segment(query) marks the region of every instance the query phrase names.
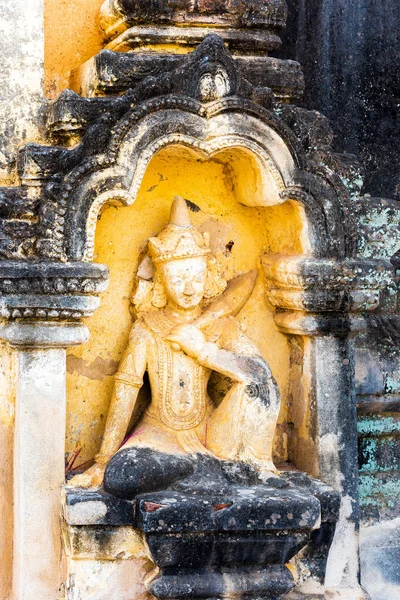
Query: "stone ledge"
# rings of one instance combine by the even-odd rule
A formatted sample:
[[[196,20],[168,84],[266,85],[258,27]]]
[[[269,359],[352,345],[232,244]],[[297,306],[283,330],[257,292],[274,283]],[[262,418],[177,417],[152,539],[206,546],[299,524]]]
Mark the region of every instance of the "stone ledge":
[[[59,324],[44,322],[24,322],[7,324],[0,327],[0,338],[8,342],[11,346],[26,349],[64,348],[86,342],[89,338],[89,331],[86,326],[76,323],[59,323]]]
[[[116,94],[127,91],[140,81],[149,76],[156,76],[160,73],[172,70],[178,66],[184,59],[181,54],[145,52],[116,52],[109,50],[102,50],[101,52],[82,65],[73,75],[71,82],[71,86],[74,91],[86,97],[94,97],[104,94]],[[291,60],[283,60],[266,56],[244,56],[234,55],[233,59],[242,74],[253,86],[271,88],[275,95],[279,99],[293,100],[302,96],[304,89],[304,78],[300,64]]]
[[[133,502],[119,499],[99,490],[91,490],[76,488],[69,486],[65,486],[62,495],[64,518],[68,525],[86,525],[90,526],[95,525],[116,525],[121,526],[133,524],[135,509]]]
[[[284,0],[265,0],[261,2],[252,0],[243,0],[233,3],[227,0],[199,0],[195,3],[191,0],[167,0],[161,3],[150,0],[138,0],[134,2],[125,0],[106,0],[100,11],[100,24],[107,38],[112,38],[128,27],[134,24],[171,25],[189,25],[199,28],[206,26],[214,25],[221,29],[228,27],[278,29],[285,27],[287,14],[287,7]]]
[[[254,29],[250,30],[226,29],[221,29],[210,26],[206,28],[175,27],[171,26],[165,27],[135,26],[125,31],[118,37],[108,44],[107,49],[122,52],[137,51],[145,46],[164,46],[169,44],[183,48],[189,51],[193,49],[202,42],[206,35],[215,34],[222,38],[224,42],[231,51],[265,52],[276,50],[280,45],[280,39],[274,32]]]

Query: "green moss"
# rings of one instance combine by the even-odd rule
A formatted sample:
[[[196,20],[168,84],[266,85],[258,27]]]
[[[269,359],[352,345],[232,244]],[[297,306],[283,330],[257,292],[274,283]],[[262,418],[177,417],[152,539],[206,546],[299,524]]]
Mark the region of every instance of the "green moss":
[[[390,478],[377,477],[372,475],[360,475],[359,494],[361,506],[383,506],[392,507],[400,501],[400,482],[399,473],[395,472]]]
[[[400,433],[400,417],[394,417],[396,416],[381,414],[383,415],[366,416],[358,418],[358,435],[365,436],[371,435],[375,436],[380,435],[384,435],[396,433]]]

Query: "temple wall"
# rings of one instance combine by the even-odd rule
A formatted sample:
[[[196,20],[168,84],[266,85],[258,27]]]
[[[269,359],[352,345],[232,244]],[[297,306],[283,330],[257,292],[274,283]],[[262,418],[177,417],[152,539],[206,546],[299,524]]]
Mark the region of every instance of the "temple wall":
[[[400,58],[400,48],[398,37],[400,22],[399,2],[395,0],[320,0],[287,0],[289,9],[287,28],[283,35],[283,45],[276,56],[298,60],[303,66],[306,84],[305,88],[304,107],[321,111],[329,118],[336,136],[335,144],[338,151],[356,153],[365,170],[365,193],[388,198],[400,198],[400,126],[398,110],[398,101],[400,85],[397,66]]]
[[[265,297],[258,257],[265,252],[302,254],[301,233],[304,226],[303,218],[292,203],[266,208],[251,208],[238,203],[238,187],[232,170],[220,156],[208,161],[168,150],[157,155],[149,165],[134,205],[128,207],[108,206],[99,216],[96,236],[95,261],[109,266],[112,277],[108,289],[100,295],[101,305],[92,317],[83,319],[91,334],[89,342],[67,350],[67,429],[66,460],[75,467],[89,461],[99,449],[116,370],[132,324],[129,307],[137,261],[144,240],[160,231],[160,223],[165,223],[172,198],[178,194],[191,202],[193,223],[203,231],[210,231],[213,248],[219,252],[228,278],[252,268],[259,268],[259,278],[253,296],[238,318],[249,336],[258,345],[278,381],[283,400],[275,442],[275,458],[278,463],[292,458],[297,467],[317,475],[315,449],[308,429],[310,412],[307,384],[309,374],[302,371],[303,360],[309,351],[299,335],[291,348],[288,337],[279,332]],[[303,106],[321,111],[331,119],[337,151],[358,153],[366,171],[364,193],[398,197],[400,186],[398,158],[398,119],[395,102],[398,96],[396,35],[399,23],[399,8],[394,1],[349,0],[344,7],[340,0],[289,0],[289,25],[279,57],[297,59],[305,65],[306,89]],[[47,104],[70,85],[70,73],[101,50],[103,36],[98,25],[98,10],[104,0],[7,0],[0,8],[0,54],[3,58],[0,73],[0,185],[16,185],[16,152],[25,142],[50,143],[43,135],[42,115]],[[381,346],[376,347],[376,339],[362,338],[356,351],[357,401],[374,407],[359,416],[361,500],[364,522],[361,538],[363,581],[374,594],[373,599],[398,597],[400,533],[398,514],[400,495],[398,483],[400,382],[398,350],[391,348],[389,353],[380,330]],[[10,600],[13,551],[13,505],[12,501],[13,441],[16,367],[14,352],[0,342],[0,526],[2,541],[0,553],[0,600]],[[291,434],[296,436],[297,456],[290,452]],[[398,221],[382,223],[386,235],[390,225],[398,231]],[[375,219],[381,225],[380,214]]]
[[[41,117],[41,111],[44,102],[43,95],[43,46],[44,42],[43,19],[43,0],[31,0],[27,3],[20,0],[10,0],[1,4],[0,9],[0,54],[2,58],[0,76],[0,184],[5,185],[16,183],[15,167],[16,163],[16,149],[26,142],[31,141],[40,141]]]

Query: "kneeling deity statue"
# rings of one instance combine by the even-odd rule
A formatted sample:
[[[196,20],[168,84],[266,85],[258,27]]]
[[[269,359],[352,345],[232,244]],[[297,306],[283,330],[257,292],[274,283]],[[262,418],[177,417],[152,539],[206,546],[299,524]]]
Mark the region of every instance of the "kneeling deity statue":
[[[228,283],[216,272],[215,261],[209,248],[209,236],[192,226],[186,201],[177,196],[173,201],[169,223],[158,235],[148,239],[148,254],[139,266],[137,287],[134,299],[137,314],[118,370],[101,448],[92,467],[71,479],[70,486],[91,487],[103,485],[107,493],[132,500],[137,494],[165,489],[171,486],[209,487],[212,482],[220,489],[233,472],[239,477],[241,469],[264,481],[276,473],[272,458],[272,445],[279,409],[279,390],[269,367],[254,344],[243,332],[235,318],[250,296],[256,280],[256,271],[240,275]],[[136,419],[139,392],[147,371],[152,396],[146,408]],[[207,390],[212,372],[225,382],[225,386],[217,401]],[[140,277],[145,268],[151,266],[151,276]]]

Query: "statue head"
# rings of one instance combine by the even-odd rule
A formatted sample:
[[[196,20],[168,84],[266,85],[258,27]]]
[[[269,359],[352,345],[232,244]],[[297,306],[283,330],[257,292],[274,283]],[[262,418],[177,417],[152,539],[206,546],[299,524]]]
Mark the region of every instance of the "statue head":
[[[207,273],[207,256],[210,252],[209,247],[209,234],[202,234],[192,225],[187,205],[184,199],[180,197],[175,197],[171,208],[170,221],[157,237],[149,238],[149,250],[159,278],[164,288],[168,301],[179,308],[190,309],[199,305],[204,297]]]
[[[145,310],[154,307],[161,307],[169,303],[181,309],[192,309],[199,305],[204,298],[213,298],[226,288],[226,281],[220,277],[214,261],[210,254],[208,233],[201,233],[192,225],[188,208],[185,199],[176,196],[171,207],[170,219],[168,225],[155,237],[149,238],[148,243],[149,255],[141,264],[138,271],[138,286],[134,296],[133,301],[137,311]],[[151,262],[151,268],[143,269],[146,260]]]
[[[207,265],[206,260],[202,257],[185,258],[166,262],[159,266],[161,280],[163,285],[169,302],[174,304],[180,308],[185,309],[193,308],[199,305],[204,297],[207,272]]]

